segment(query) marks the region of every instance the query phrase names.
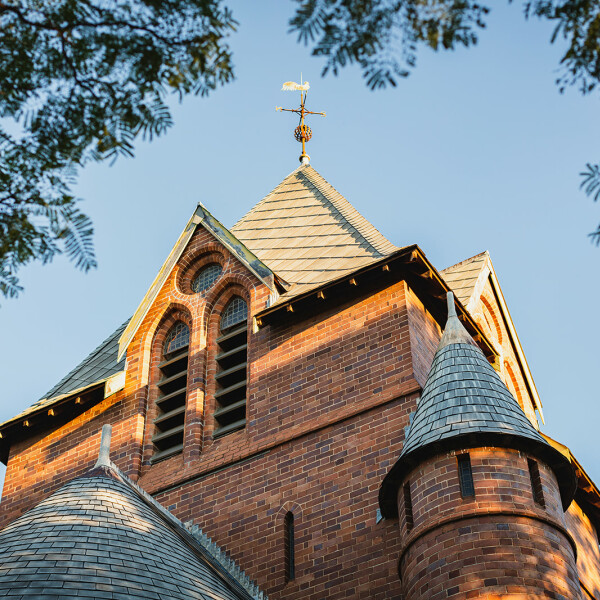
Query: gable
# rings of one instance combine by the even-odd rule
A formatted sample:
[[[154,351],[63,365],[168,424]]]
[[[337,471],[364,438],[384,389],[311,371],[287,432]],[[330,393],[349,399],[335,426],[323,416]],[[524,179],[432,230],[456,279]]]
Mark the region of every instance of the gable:
[[[123,357],[127,348],[162,288],[178,262],[196,230],[201,226],[232,253],[244,266],[260,280],[276,295],[278,290],[285,290],[285,282],[281,280],[241,242],[218,221],[203,205],[199,204],[154,280],[119,339],[118,360]]]
[[[499,369],[510,390],[517,399],[531,421],[537,426],[537,421],[534,410],[537,410],[543,424],[544,419],[541,401],[496,274],[489,253],[486,251],[441,271],[443,278],[487,335],[500,355]]]

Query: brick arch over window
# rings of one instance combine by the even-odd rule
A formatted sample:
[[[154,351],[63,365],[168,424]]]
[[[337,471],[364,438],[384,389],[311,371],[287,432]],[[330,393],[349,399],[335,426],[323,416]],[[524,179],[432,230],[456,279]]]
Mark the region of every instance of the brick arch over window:
[[[152,341],[150,366],[148,404],[144,442],[144,461],[146,465],[181,454],[183,446],[187,397],[188,393],[188,371],[189,347],[192,337],[193,323],[190,313],[182,307],[170,306],[161,319],[157,327]],[[169,339],[175,334],[179,334],[176,344],[167,347]],[[186,328],[188,343],[183,343]]]
[[[494,331],[492,328],[488,318],[487,318],[483,311],[479,310],[474,316],[476,323],[481,327],[488,338],[494,343]]]
[[[247,413],[248,381],[248,341],[250,317],[250,295],[245,287],[235,283],[230,280],[229,284],[214,301],[208,323],[209,356],[207,362],[207,404],[206,411],[209,416],[205,432],[214,438],[232,433],[245,428]],[[247,305],[247,318],[222,330],[222,320],[228,308],[237,297]]]
[[[490,326],[495,334],[495,336],[501,346],[503,343],[503,335],[502,328],[500,324],[500,319],[494,306],[487,300],[485,296],[481,296],[481,300],[483,307],[483,313]]]
[[[524,410],[524,405],[523,400],[518,381],[512,368],[508,360],[504,360],[504,365],[506,376],[505,378],[507,386],[523,410]]]
[[[182,294],[192,294],[196,293],[192,288],[192,283],[197,274],[204,268],[211,264],[219,264],[224,272],[228,261],[219,247],[214,248],[206,247],[199,251],[195,252],[194,254],[185,258],[180,265],[175,279],[177,288]],[[206,295],[212,292],[212,287],[203,293]]]
[[[277,571],[281,578],[281,583],[276,589],[283,587],[302,574],[298,572],[299,561],[298,553],[299,545],[297,541],[299,536],[299,531],[303,527],[302,516],[302,507],[297,503],[293,501],[286,501],[279,509],[275,516],[275,529],[278,534],[278,544],[273,553],[273,564],[276,565]]]

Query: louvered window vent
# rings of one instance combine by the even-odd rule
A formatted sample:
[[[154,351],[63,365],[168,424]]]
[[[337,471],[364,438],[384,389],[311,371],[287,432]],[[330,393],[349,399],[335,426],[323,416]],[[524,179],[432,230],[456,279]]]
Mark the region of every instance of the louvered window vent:
[[[178,322],[169,330],[164,344],[163,359],[159,366],[161,376],[158,383],[159,393],[156,403],[158,410],[158,415],[154,420],[155,432],[152,438],[154,453],[151,459],[153,463],[183,451],[188,366],[189,328],[182,322]]]
[[[246,427],[247,358],[247,304],[241,297],[234,297],[227,306],[221,317],[220,328],[220,335],[217,339],[217,361],[216,388],[215,397],[216,401],[214,437],[221,436]]]

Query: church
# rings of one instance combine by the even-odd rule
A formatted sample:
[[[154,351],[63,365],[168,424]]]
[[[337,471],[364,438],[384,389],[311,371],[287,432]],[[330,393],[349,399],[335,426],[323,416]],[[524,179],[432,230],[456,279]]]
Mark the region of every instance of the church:
[[[552,599],[600,600],[600,492],[568,448],[542,433],[543,407],[488,251],[439,271],[418,245],[399,247],[390,242],[312,167],[303,149],[301,164],[229,230],[204,205],[198,205],[133,315],[29,409],[0,425],[0,460],[8,467],[0,509],[0,597],[54,599],[71,597],[127,599],[312,600],[357,598],[377,600]]]

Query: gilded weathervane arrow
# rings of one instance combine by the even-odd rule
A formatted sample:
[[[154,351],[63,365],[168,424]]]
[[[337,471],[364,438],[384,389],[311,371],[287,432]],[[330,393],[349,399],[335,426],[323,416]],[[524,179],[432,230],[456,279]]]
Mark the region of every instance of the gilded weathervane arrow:
[[[300,107],[296,109],[289,109],[280,107],[276,107],[276,111],[284,111],[296,113],[300,116],[300,125],[295,129],[294,136],[297,141],[302,143],[302,153],[299,159],[302,164],[309,164],[311,158],[306,154],[305,147],[306,142],[310,140],[312,136],[312,129],[304,123],[305,115],[315,115],[326,116],[324,112],[315,112],[307,110],[305,107],[306,98],[310,83],[306,82],[299,84],[292,81],[288,81],[283,84],[282,91],[301,91],[301,100]],[[302,83],[302,75],[300,79]]]

